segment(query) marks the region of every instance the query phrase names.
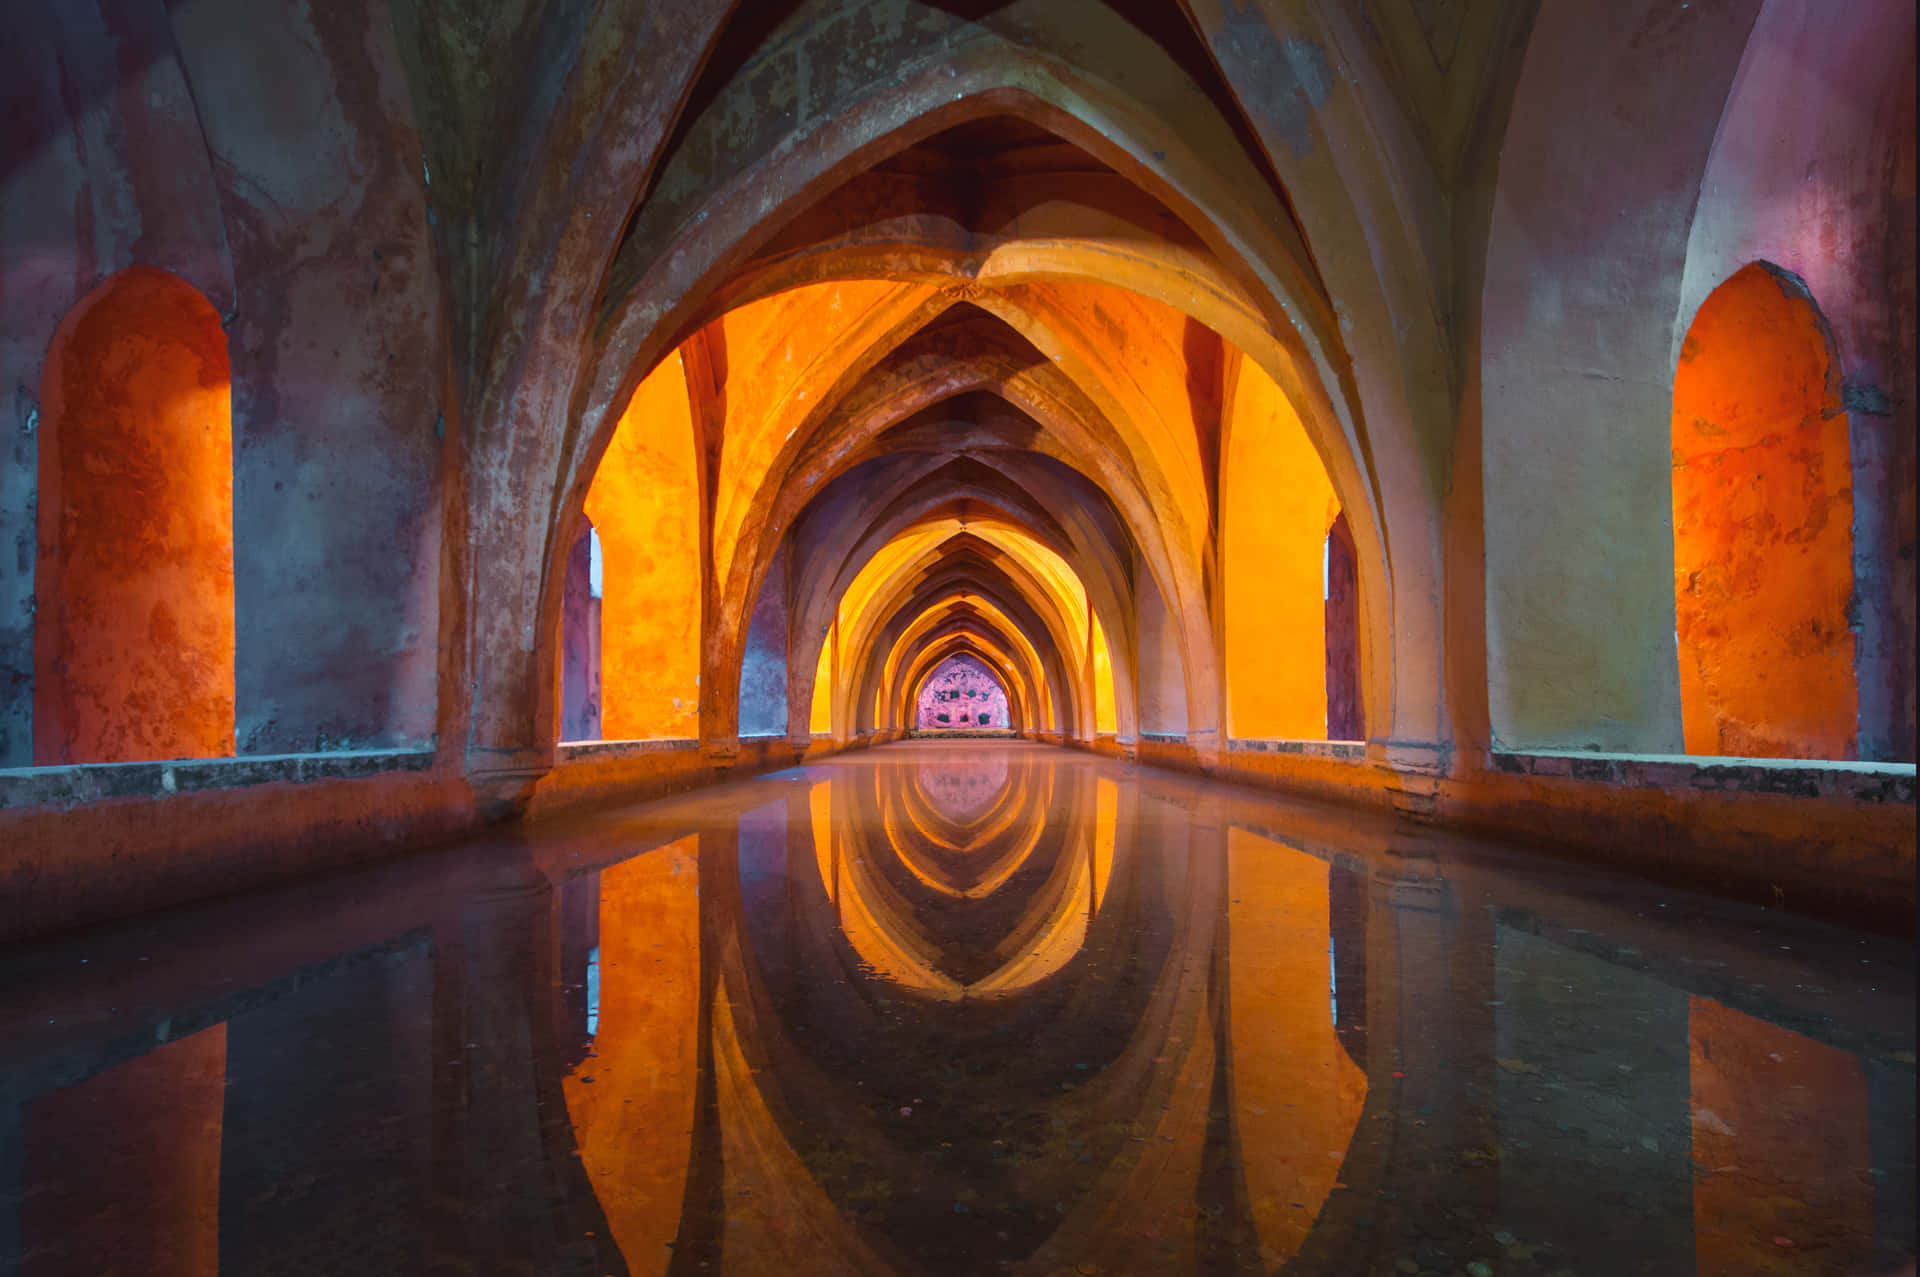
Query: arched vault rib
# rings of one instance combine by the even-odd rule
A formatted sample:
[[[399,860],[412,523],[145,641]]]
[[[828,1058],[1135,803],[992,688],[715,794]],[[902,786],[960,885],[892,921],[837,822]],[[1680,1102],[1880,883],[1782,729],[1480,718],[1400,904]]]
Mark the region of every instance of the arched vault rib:
[[[903,679],[903,690],[897,703],[900,708],[897,724],[903,730],[913,727],[920,693],[925,683],[949,657],[965,653],[979,659],[1001,682],[1007,693],[1013,714],[1007,726],[1017,730],[1035,730],[1031,706],[1015,699],[1014,687],[1019,675],[1011,655],[991,640],[992,634],[981,632],[966,621],[955,621],[938,639],[921,648]]]
[[[1075,383],[1029,343],[986,314],[970,311],[957,322],[930,324],[925,333],[899,334],[895,349],[845,377],[833,389],[806,395],[810,406],[800,424],[775,432],[788,437],[771,468],[782,480],[761,490],[744,522],[765,532],[756,558],[737,557],[708,636],[707,685],[714,690],[713,716],[724,725],[733,709],[724,699],[744,641],[743,621],[784,530],[797,521],[808,503],[835,479],[870,457],[891,428],[958,396],[982,391],[1008,401],[1010,412],[1034,424],[1028,447],[1088,476],[1125,521],[1150,570],[1167,579],[1181,578],[1197,595],[1199,564],[1173,562],[1163,548],[1167,541],[1150,492],[1163,484],[1139,476],[1143,466],[1152,476],[1159,463],[1128,445]],[[1129,628],[1107,622],[1109,632],[1125,635]],[[1210,659],[1210,652],[1201,644],[1201,659]]]
[[[1059,617],[1037,582],[1023,578],[1021,566],[1003,557],[996,562],[978,551],[944,551],[906,576],[854,636],[847,693],[851,696],[851,721],[863,728],[876,725],[897,690],[893,685],[903,653],[930,625],[928,611],[955,598],[973,598],[986,615],[995,616],[1013,647],[1034,670],[1036,690],[1043,699],[1035,704],[1043,726],[1073,721],[1072,687],[1065,685],[1063,662],[1059,659],[1061,628]]]
[[[1427,463],[1405,403],[1428,390],[1423,376],[1394,370],[1390,340],[1368,376],[1387,408],[1363,428],[1332,312],[1288,220],[1248,208],[1245,157],[1212,112],[1174,109],[1196,92],[1187,76],[1101,5],[1069,6],[1047,17],[1018,2],[1005,10],[1007,24],[954,24],[914,5],[899,57],[879,57],[871,82],[854,75],[789,115],[736,112],[760,53],[684,133],[688,172],[702,173],[701,137],[718,137],[719,120],[748,118],[767,135],[735,139],[726,164],[681,187],[672,161],[635,223],[622,259],[664,269],[632,272],[633,290],[616,268],[600,337],[584,368],[571,350],[533,351],[557,356],[546,387],[573,386],[568,435],[556,441],[492,397],[476,438],[476,610],[488,632],[474,638],[476,707],[472,740],[481,748],[543,738],[538,723],[553,710],[538,673],[551,663],[558,604],[556,531],[583,490],[619,380],[637,374],[674,340],[675,316],[697,314],[703,298],[777,230],[767,208],[791,211],[883,153],[968,117],[997,111],[1024,113],[1108,160],[1119,174],[1154,190],[1256,296],[1280,346],[1301,356],[1273,374],[1292,397],[1324,399],[1302,410],[1319,440],[1331,420],[1344,443],[1335,476],[1361,545],[1370,643],[1370,697],[1395,735],[1435,740],[1442,733],[1407,722],[1392,695],[1395,664],[1382,640],[1389,634],[1437,646],[1437,623],[1423,613],[1412,626],[1393,625],[1383,502],[1371,476],[1384,421],[1407,541],[1433,542],[1438,522],[1431,492],[1406,476]],[[833,40],[833,19],[812,11],[800,28],[770,40],[764,58],[803,56],[813,40]],[[1111,24],[1117,58],[1097,76],[1073,67],[1072,45]],[[1347,160],[1362,171],[1342,180],[1362,189],[1339,206],[1368,212],[1386,183],[1361,160]],[[1387,305],[1371,295],[1359,299],[1374,330],[1418,328],[1419,317],[1397,296],[1391,325],[1375,320]],[[1431,565],[1423,564],[1402,594],[1414,609],[1433,610]],[[1334,77],[1329,115],[1353,114],[1355,92]],[[522,499],[552,478],[551,506]],[[506,525],[527,519],[534,538],[516,538]],[[614,168],[613,157],[588,154],[588,169]],[[1070,17],[1079,25],[1070,37],[1046,25]],[[541,316],[543,334],[565,328],[564,319]],[[1225,64],[1229,81],[1248,82],[1246,70]],[[889,133],[902,118],[913,120],[910,135]],[[1281,170],[1328,181],[1299,164]],[[1247,350],[1265,366],[1272,351]],[[1393,390],[1396,375],[1412,389]]]
[[[1058,555],[1071,568],[1107,634],[1126,634],[1131,602],[1126,592],[1130,547],[1098,536],[1086,537],[1085,518],[1072,520],[1075,533],[1056,524],[1053,514],[1098,495],[1072,472],[1025,476],[1017,453],[985,461],[964,458],[912,457],[916,464],[901,477],[906,458],[889,458],[852,470],[820,497],[796,527],[795,611],[788,687],[811,689],[821,648],[850,583],[880,549],[910,528],[942,520],[1003,522],[1018,528]],[[1127,719],[1131,721],[1130,651],[1115,655],[1116,678],[1125,688]],[[868,523],[851,516],[854,499],[870,492],[870,505],[885,505]],[[892,474],[894,480],[875,492],[877,472]],[[1054,499],[1051,512],[1037,492],[1046,492]],[[850,489],[846,500],[835,499],[838,488]]]
[[[845,691],[853,695],[851,721],[860,729],[874,724],[882,708],[882,688],[890,685],[897,669],[889,668],[907,632],[933,602],[955,595],[976,595],[1002,612],[1040,669],[1052,701],[1052,717],[1059,723],[1077,723],[1078,683],[1067,678],[1061,651],[1071,651],[1070,630],[1047,587],[1013,556],[963,533],[904,567],[892,587],[843,639],[851,658],[846,667],[854,676]]]
[[[1358,468],[1366,450],[1358,446],[1355,421],[1324,388],[1343,384],[1333,373],[1334,365],[1315,352],[1334,331],[1330,312],[1319,309],[1320,328],[1298,326],[1306,312],[1298,305],[1283,305],[1279,300],[1288,290],[1268,286],[1255,291],[1267,300],[1265,331],[1238,336],[1237,330],[1246,327],[1244,312],[1236,319],[1232,307],[1208,325],[1225,331],[1263,363],[1296,400],[1304,402],[1303,415],[1330,461],[1346,507],[1357,512],[1350,517],[1380,554],[1376,571],[1366,574],[1366,580],[1384,587],[1387,580],[1384,547],[1374,510],[1377,496]],[[1208,303],[1190,277],[1161,263],[1143,262],[1142,270],[1159,270],[1168,279],[1160,294],[1183,307],[1198,308]],[[1073,125],[1048,114],[1052,108],[1028,100],[1024,103],[1032,112],[1048,118],[1058,131],[1074,132]],[[1215,716],[1214,695],[1196,687],[1201,694],[1187,697],[1207,717]],[[1218,226],[1202,216],[1199,220],[1212,228],[1214,242],[1229,249],[1224,260],[1242,260],[1246,256],[1220,237]],[[1373,611],[1384,626],[1387,596],[1383,593],[1373,597]],[[994,104],[1005,111],[1019,108],[1019,93],[1004,101],[995,98]],[[1115,144],[1104,140],[1076,138],[1095,148],[1112,152]],[[1170,191],[1168,202],[1177,207],[1185,204],[1197,218],[1199,211]],[[1049,261],[1043,266],[1048,273],[1069,268],[1058,261]],[[1192,591],[1168,589],[1170,597],[1197,597]],[[602,390],[618,395],[619,387],[602,378]],[[616,373],[620,358],[602,366]],[[1303,333],[1313,335],[1312,342],[1303,338]]]
[[[875,711],[875,727],[904,730],[911,725],[912,703],[918,685],[938,662],[961,650],[977,651],[1002,674],[1011,673],[1019,683],[1019,710],[1023,727],[1034,732],[1049,728],[1051,693],[1025,639],[997,608],[954,596],[936,604],[907,628],[887,658],[895,674],[885,685]]]

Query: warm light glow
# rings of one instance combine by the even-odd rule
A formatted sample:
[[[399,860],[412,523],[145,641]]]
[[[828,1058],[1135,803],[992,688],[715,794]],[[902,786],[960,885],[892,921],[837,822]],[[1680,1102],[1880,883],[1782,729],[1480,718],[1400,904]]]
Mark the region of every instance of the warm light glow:
[[[1095,728],[1097,733],[1110,734],[1117,732],[1117,720],[1114,678],[1111,657],[1104,629],[1096,617],[1091,620],[1091,656],[1095,713]]]
[[[227,756],[235,752],[235,656],[230,375],[226,336],[215,308],[192,286],[164,271],[139,266],[115,275],[73,308],[55,335],[43,373],[41,430],[34,701],[34,760],[43,765]]]
[[[594,1052],[562,1081],[582,1166],[631,1273],[665,1274],[679,1225],[691,1152],[698,1070],[696,1045],[700,995],[698,839],[690,837],[608,868],[599,874],[600,1000]]]
[[[23,1273],[128,1271],[127,1259],[136,1255],[142,1277],[216,1277],[220,1267],[221,1166],[228,1064],[228,1025],[223,1022],[166,1043],[75,1084],[47,1091],[20,1108],[21,1151],[32,1190],[21,1196],[19,1224],[28,1239],[59,1239],[59,1248],[29,1248]]]
[[[1848,606],[1853,592],[1852,540],[1853,502],[1848,431],[1831,345],[1819,314],[1796,282],[1755,263],[1726,280],[1702,305],[1685,340],[1674,382],[1673,436],[1676,623],[1685,745],[1689,754],[1848,759],[1856,757],[1858,698]]]
[[[700,509],[693,425],[682,358],[675,352],[640,384],[610,443],[585,503],[600,542],[603,565],[601,628],[602,736],[610,740],[698,736],[701,603]]]
[[[883,280],[856,280],[801,286],[740,306],[713,323],[701,335],[723,360],[726,379],[725,413],[713,522],[713,561],[720,580],[730,580],[741,550],[754,548],[761,529],[748,527],[749,509],[766,483],[780,475],[775,463],[825,391],[872,346],[873,341],[912,312],[933,289]]]
[[[1340,509],[1324,467],[1294,408],[1274,381],[1252,360],[1240,357],[1236,362],[1223,477],[1224,626],[1229,732],[1238,738],[1325,739],[1327,724],[1324,563],[1328,530]]]
[[[835,652],[838,635],[838,624],[836,620],[823,643],[816,670],[810,709],[810,732],[818,734],[831,732]]]
[[[1690,1098],[1694,1176],[1694,1233],[1699,1273],[1786,1274],[1804,1271],[1804,1260],[1773,1240],[1786,1234],[1801,1248],[1816,1250],[1828,1271],[1863,1271],[1871,1256],[1864,1247],[1851,1255],[1822,1242],[1872,1238],[1875,1188],[1868,1169],[1875,1164],[1868,1084],[1858,1056],[1703,998],[1689,999]]]

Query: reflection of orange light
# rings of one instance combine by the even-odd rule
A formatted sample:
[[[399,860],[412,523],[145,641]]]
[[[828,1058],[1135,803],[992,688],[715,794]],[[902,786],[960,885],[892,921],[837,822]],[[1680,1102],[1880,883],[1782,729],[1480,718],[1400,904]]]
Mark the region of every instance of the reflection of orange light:
[[[222,1023],[161,1046],[77,1084],[47,1093],[26,1104],[23,1115],[26,1167],[32,1189],[26,1197],[21,1222],[26,1244],[21,1275],[134,1271],[158,1277],[215,1277],[219,1267],[220,1173],[227,1060],[226,1024]]]
[[[1697,1271],[1704,1277],[1729,1277],[1809,1271],[1854,1271],[1870,1258],[1873,1205],[1871,1129],[1866,1079],[1858,1057],[1697,996],[1689,1004],[1690,1064]],[[1774,1242],[1786,1236],[1790,1250]]]
[[[754,1027],[737,1023],[750,1009],[735,1003],[735,995],[723,985],[713,1000],[712,1032],[716,1105],[720,1125],[723,1215],[719,1272],[742,1273],[794,1272],[884,1273],[892,1270],[877,1259],[825,1192],[785,1135],[761,1088],[761,1073],[748,1058],[745,1041],[751,1041]]]
[[[1114,801],[1097,801],[1097,819],[1070,821],[1067,847],[1002,947],[1006,959],[992,971],[965,986],[938,968],[938,952],[919,926],[914,910],[865,854],[847,854],[843,840],[849,836],[833,819],[833,781],[817,784],[809,795],[816,863],[843,934],[864,963],[884,980],[940,1001],[1003,997],[1019,993],[1065,967],[1082,948],[1089,924],[1104,900],[1114,858]],[[1027,863],[1055,806],[1052,769],[1046,769],[1038,786],[1030,776],[1015,776],[992,824],[1013,839],[965,890],[955,887],[919,852],[917,826],[895,814],[905,803],[883,787],[890,783],[912,784],[900,774],[881,781],[885,850],[921,882],[954,898],[981,898],[999,889]]]
[[[109,279],[72,310],[54,338],[43,376],[44,426],[40,434],[39,558],[36,593],[43,602],[35,642],[34,758],[37,765],[226,756],[234,753],[234,613],[230,373],[225,333],[214,307],[192,286],[164,271],[136,266]]]
[[[1040,811],[1046,810],[1053,790],[1053,772],[1048,770],[1037,794],[1032,792],[1027,769],[1022,768],[999,803],[963,845],[947,839],[928,828],[929,820],[902,819],[901,806],[911,808],[912,803],[902,803],[884,783],[880,795],[882,831],[905,869],[929,888],[949,897],[976,899],[992,894],[1023,866],[1046,828],[1030,808],[1037,804]],[[974,846],[989,845],[1011,829],[1023,816],[1027,827],[988,865],[978,867],[972,882],[964,886],[953,883],[918,852],[922,845],[963,852]]]
[[[1818,313],[1796,284],[1755,263],[1734,274],[1703,303],[1685,340],[1674,380],[1673,434],[1676,621],[1685,745],[1690,754],[1849,759],[1855,755],[1858,696],[1847,607],[1853,588],[1851,533],[1853,514],[1848,433],[1831,348]]]
[[[699,502],[691,411],[681,357],[676,352],[660,364],[636,391],[608,447],[587,498],[586,510],[601,538],[604,580],[601,617],[602,735],[609,739],[688,737],[698,734],[701,601],[701,564]]]
[[[1326,863],[1256,835],[1234,828],[1229,835],[1230,1026],[1235,1115],[1251,1207],[1266,1262],[1277,1267],[1298,1252],[1333,1186],[1358,1123],[1368,1089],[1366,1079],[1337,1039],[1329,1008],[1329,871]]]
[[[581,1158],[614,1237],[633,1274],[665,1273],[678,1227],[691,1155],[697,1075],[696,1037],[699,1003],[699,951],[697,839],[690,837],[605,870],[600,875],[600,1005],[594,1052],[562,1083]]]

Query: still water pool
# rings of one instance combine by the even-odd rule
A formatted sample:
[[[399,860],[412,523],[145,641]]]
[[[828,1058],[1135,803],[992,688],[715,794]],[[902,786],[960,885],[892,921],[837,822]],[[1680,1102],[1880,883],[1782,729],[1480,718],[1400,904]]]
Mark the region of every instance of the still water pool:
[[[1610,877],[1415,827],[1044,747],[976,740],[896,745],[610,813],[568,819],[266,894],[127,922],[0,953],[0,1273],[1059,1274],[1842,1274],[1899,1272],[1913,1259],[1915,1030],[1911,945]]]

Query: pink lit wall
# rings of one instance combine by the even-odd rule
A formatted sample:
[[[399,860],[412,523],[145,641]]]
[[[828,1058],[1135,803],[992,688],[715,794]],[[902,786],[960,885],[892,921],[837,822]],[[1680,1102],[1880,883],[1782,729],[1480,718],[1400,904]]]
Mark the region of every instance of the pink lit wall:
[[[923,685],[917,698],[916,728],[920,730],[1006,728],[1010,725],[1006,695],[1001,685],[978,659],[964,654],[955,654],[938,666]]]

